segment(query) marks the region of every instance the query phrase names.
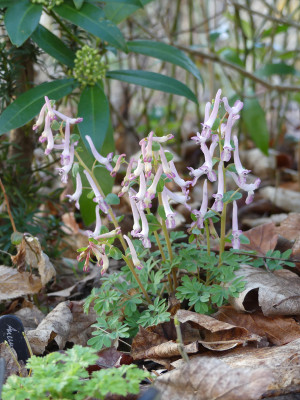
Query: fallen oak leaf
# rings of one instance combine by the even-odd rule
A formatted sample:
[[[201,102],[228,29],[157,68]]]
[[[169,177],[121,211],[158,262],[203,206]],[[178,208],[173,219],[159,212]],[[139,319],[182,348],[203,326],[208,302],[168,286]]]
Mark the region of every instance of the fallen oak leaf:
[[[235,298],[231,298],[230,302],[236,310],[252,312],[261,310],[265,316],[282,315],[300,315],[300,278],[295,274],[290,277],[277,276],[276,274],[247,265],[241,265],[240,269],[234,273],[236,278],[240,277],[246,282],[244,290]]]
[[[200,356],[195,358],[188,363],[184,363],[180,368],[169,372],[157,378],[154,385],[157,388],[163,393],[164,398],[175,400],[209,400],[213,399],[224,400],[257,400],[267,389],[272,381],[272,373],[266,368],[260,368],[253,370],[246,368],[232,369],[223,362],[215,358],[202,357]]]
[[[261,225],[242,233],[250,240],[250,244],[241,244],[240,249],[256,251],[256,255],[264,256],[270,250],[274,250],[276,246],[278,238],[278,234],[276,231],[276,227],[273,222],[267,224]]]
[[[267,317],[262,314],[262,312],[258,311],[254,313],[248,313],[240,312],[230,306],[222,306],[214,316],[217,320],[244,327],[249,331],[260,336],[266,336],[269,342],[274,345],[283,345],[300,338],[300,326],[293,318],[282,316],[277,316]]]

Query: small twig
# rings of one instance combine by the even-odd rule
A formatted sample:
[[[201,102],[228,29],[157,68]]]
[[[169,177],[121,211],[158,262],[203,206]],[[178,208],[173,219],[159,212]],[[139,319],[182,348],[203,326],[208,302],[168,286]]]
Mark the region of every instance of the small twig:
[[[181,331],[180,327],[180,323],[178,320],[176,316],[174,318],[174,322],[176,330],[177,336],[178,349],[181,355],[183,360],[188,363],[190,361],[188,356],[184,348],[184,346]]]
[[[1,177],[0,179],[0,186],[2,190],[4,196],[4,200],[6,204],[7,210],[7,212],[9,216],[12,227],[14,232],[18,232],[17,231],[14,221],[11,211],[8,198],[6,193],[5,188],[2,182]]]
[[[13,359],[19,370],[19,374],[22,378],[23,376],[21,372],[21,366],[14,354],[10,346],[7,341],[4,341],[4,343],[7,347],[9,351],[10,352]]]

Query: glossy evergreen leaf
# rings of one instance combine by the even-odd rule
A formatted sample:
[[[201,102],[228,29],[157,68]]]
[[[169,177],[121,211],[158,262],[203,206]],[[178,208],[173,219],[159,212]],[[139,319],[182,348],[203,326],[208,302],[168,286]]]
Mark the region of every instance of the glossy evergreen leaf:
[[[5,25],[8,35],[12,43],[18,47],[22,45],[30,36],[36,28],[39,22],[42,12],[42,5],[32,3],[28,0],[21,0],[17,3],[15,3],[9,7],[6,12],[4,17]]]
[[[242,119],[246,130],[256,145],[264,154],[268,155],[269,139],[269,133],[266,120],[265,113],[256,98],[249,98],[244,98],[244,106],[242,110]]]
[[[81,94],[78,106],[78,115],[84,119],[78,126],[80,134],[87,148],[87,149],[91,149],[86,141],[85,136],[89,135],[97,149],[101,149],[107,133],[110,117],[109,108],[109,104],[105,94],[101,86],[100,85],[86,86]]]
[[[128,50],[138,54],[142,54],[172,63],[172,64],[177,65],[188,71],[198,79],[202,84],[203,82],[202,77],[197,67],[191,59],[183,52],[175,47],[172,46],[165,43],[153,41],[145,40],[140,40],[136,41],[131,41],[127,43]]]
[[[76,8],[77,9],[79,10],[82,6],[84,2],[84,0],[73,0],[73,2]]]
[[[118,80],[157,90],[164,92],[180,95],[185,97],[196,103],[198,103],[197,99],[193,92],[184,84],[177,80],[173,78],[165,76],[161,74],[147,71],[135,70],[114,70],[106,72],[106,77],[109,78]]]
[[[117,4],[113,4],[107,3],[104,8],[104,12],[107,18],[116,24],[120,23],[122,21],[142,7],[133,5]],[[142,5],[144,6],[153,1],[154,0],[141,0]]]
[[[3,8],[11,6],[15,4],[19,3],[20,0],[0,0],[0,8]]]
[[[74,79],[63,79],[44,83],[33,88],[22,94],[4,110],[0,117],[0,135],[18,127],[22,126],[34,118],[39,112],[44,102],[44,96],[48,96],[50,99],[57,100],[69,94],[78,86]]]
[[[39,24],[37,28],[32,35],[32,40],[37,43],[38,46],[45,51],[45,52],[64,64],[72,68],[74,67],[74,63],[75,55],[64,43],[64,42],[51,32],[43,26]]]
[[[110,4],[115,3],[113,4],[118,3],[123,4],[129,6],[134,6],[139,8],[143,7],[143,2],[140,0],[103,0],[103,3]],[[96,2],[99,0],[95,0],[92,2]]]
[[[84,3],[82,7],[78,10],[74,7],[70,1],[67,1],[62,4],[53,8],[54,11],[61,17],[84,29],[88,32],[107,42],[113,46],[126,52],[126,44],[123,35],[116,25],[113,24],[110,20],[106,19],[105,15],[102,9],[95,5],[88,3]]]
[[[221,50],[220,53],[220,57],[225,60],[234,64],[236,64],[242,67],[246,66],[244,64],[244,63],[239,56],[236,50],[237,49],[227,47],[227,48]]]

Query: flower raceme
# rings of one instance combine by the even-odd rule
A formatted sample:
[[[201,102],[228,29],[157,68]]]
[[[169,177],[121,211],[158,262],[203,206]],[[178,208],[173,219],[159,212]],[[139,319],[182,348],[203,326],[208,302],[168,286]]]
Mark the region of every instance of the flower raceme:
[[[121,185],[120,197],[124,195],[128,196],[133,218],[132,237],[138,238],[146,249],[151,247],[149,223],[153,200],[157,197],[160,208],[161,225],[165,224],[165,228],[173,230],[176,225],[176,212],[171,207],[170,203],[174,202],[182,205],[192,212],[198,229],[203,229],[206,215],[209,210],[208,181],[212,182],[217,188],[211,210],[220,216],[226,206],[224,202],[224,196],[226,192],[226,176],[231,176],[239,189],[247,191],[246,205],[252,201],[254,194],[260,183],[259,178],[253,183],[247,182],[247,176],[250,171],[243,168],[239,157],[237,136],[232,136],[233,124],[239,117],[239,113],[243,107],[243,102],[237,101],[231,108],[226,97],[221,98],[221,90],[218,90],[215,100],[206,104],[204,121],[202,131],[191,139],[199,145],[205,160],[199,168],[188,168],[192,180],[185,180],[178,173],[171,153],[165,150],[163,146],[173,139],[173,134],[157,137],[153,131],[145,138],[140,141],[141,156],[136,159],[132,156],[128,164],[123,153],[113,162],[113,153],[108,154],[105,158],[98,152],[90,135],[85,137],[94,158],[110,172],[111,176],[115,176],[123,164],[127,164],[126,173]],[[93,171],[86,170],[83,165],[75,172],[76,184],[76,189],[73,195],[67,195],[69,201],[73,201],[78,209],[83,187],[81,179],[84,175],[94,195],[93,200],[96,204],[96,225],[93,232],[87,231],[90,241],[89,246],[77,257],[81,261],[85,261],[84,268],[88,269],[89,261],[92,256],[96,257],[98,265],[102,267],[102,272],[108,268],[108,259],[105,253],[105,243],[109,238],[122,235],[129,248],[133,264],[140,269],[142,265],[138,258],[130,238],[116,226],[116,229],[108,234],[101,234],[101,213],[106,214],[111,218],[113,211],[106,202],[101,187],[101,182],[96,181]],[[61,166],[58,170],[63,183],[67,183],[69,173],[72,169],[76,155],[76,148],[77,142],[73,140],[71,132],[73,125],[81,122],[83,118],[71,118],[56,110],[54,102],[46,98],[43,106],[33,129],[36,130],[44,125],[43,131],[40,137],[40,142],[47,142],[46,152],[47,156],[53,151],[61,151]],[[203,196],[200,210],[192,210],[188,203],[190,187],[195,185],[204,175]],[[233,205],[232,245],[235,250],[239,248],[241,231],[237,227],[237,205],[235,201]],[[60,139],[56,139],[52,132],[52,122],[60,123]],[[226,112],[224,116],[219,116],[221,103],[223,102]],[[235,173],[226,164],[233,157]]]

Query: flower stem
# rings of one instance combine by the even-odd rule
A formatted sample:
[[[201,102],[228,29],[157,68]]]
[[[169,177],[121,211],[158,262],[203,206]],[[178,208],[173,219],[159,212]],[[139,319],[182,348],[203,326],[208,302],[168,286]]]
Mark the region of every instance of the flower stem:
[[[136,273],[135,268],[133,264],[131,259],[130,259],[125,256],[122,256],[127,258],[123,260],[127,261],[126,262],[132,273],[143,293],[148,303],[150,304],[152,303],[149,296],[146,291],[137,274]],[[90,174],[103,198],[105,197],[104,193],[95,176],[91,169],[90,170],[79,155],[77,151],[75,151],[75,155],[82,167]],[[112,208],[108,204],[108,212],[115,227],[116,229],[118,226],[118,222],[113,212]],[[121,233],[118,237],[124,250],[125,253],[127,249],[127,245]]]
[[[207,244],[207,254],[210,255],[210,234],[209,230],[208,221],[206,220],[204,221],[206,234]]]
[[[166,224],[164,220],[162,220],[162,228],[164,236],[166,241],[170,263],[172,263],[173,257],[172,249],[169,234],[167,229]],[[176,271],[177,273],[177,268],[172,268],[172,272],[174,287],[176,289],[178,285]],[[159,204],[162,205],[163,205],[161,193],[159,191],[158,196]]]

